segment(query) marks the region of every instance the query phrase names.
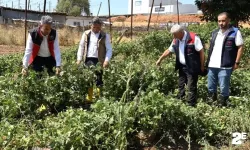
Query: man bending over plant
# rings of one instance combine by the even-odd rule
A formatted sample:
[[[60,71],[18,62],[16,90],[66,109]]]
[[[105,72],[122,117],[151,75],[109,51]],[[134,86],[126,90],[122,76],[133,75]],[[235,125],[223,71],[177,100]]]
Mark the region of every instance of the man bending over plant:
[[[61,56],[57,31],[54,29],[52,29],[52,18],[49,16],[42,16],[41,20],[41,24],[40,26],[29,31],[29,33],[27,41],[25,53],[23,59],[23,66],[22,73],[23,75],[27,75],[28,70],[28,66],[31,65],[33,70],[37,72],[41,72],[44,70],[44,66],[46,68],[49,75],[53,75],[54,74],[53,67],[56,67],[56,74],[59,74],[60,70],[61,60]]]
[[[77,62],[78,66],[82,61],[86,66],[90,67],[92,65],[96,66],[99,61],[100,65],[104,68],[108,67],[109,62],[112,56],[112,46],[110,40],[110,36],[106,33],[101,30],[102,26],[102,21],[97,17],[92,20],[92,23],[91,30],[88,30],[83,33],[82,38],[80,42],[78,51],[77,56]],[[100,92],[100,88],[103,84],[102,77],[103,72],[101,70],[100,72],[96,72],[96,74],[97,78],[96,83],[98,94],[99,96]],[[90,87],[88,90],[87,102],[92,102],[93,94],[93,87]]]
[[[204,72],[204,61],[205,57],[204,55],[203,46],[199,37],[194,33],[185,31],[183,27],[179,25],[174,25],[171,29],[171,33],[173,34],[174,38],[170,46],[161,56],[155,64],[159,66],[164,58],[168,56],[172,53],[176,53],[176,67],[175,65],[176,70],[179,70],[179,82],[178,80],[179,92],[176,98],[183,99],[185,96],[185,84],[187,84],[188,88],[188,101],[189,105],[194,106],[195,106],[197,99],[197,89],[198,75],[203,72]]]

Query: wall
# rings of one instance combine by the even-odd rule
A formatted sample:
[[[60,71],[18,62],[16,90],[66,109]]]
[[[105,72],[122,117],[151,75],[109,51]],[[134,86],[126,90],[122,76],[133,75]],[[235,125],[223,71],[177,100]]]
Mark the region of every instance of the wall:
[[[158,14],[158,11],[155,11],[155,10],[160,8],[160,2],[162,2],[162,7],[166,7],[164,9],[164,11],[160,11],[159,14],[177,14],[177,7],[176,5],[177,1],[175,0],[155,0],[153,9],[152,13],[157,14]],[[151,9],[152,0],[133,0],[134,2],[133,9],[133,13],[136,14],[149,14]],[[198,9],[196,5],[190,4],[185,4],[179,3],[179,13],[182,14],[197,14]],[[128,14],[131,14],[131,0],[128,0]]]
[[[190,4],[182,4],[184,5],[179,5],[179,13],[182,14],[197,14],[198,13],[198,9],[196,5]],[[177,14],[177,7],[174,7],[174,14]]]
[[[149,4],[149,0],[134,0],[133,11],[134,14],[138,14],[149,13],[150,11],[149,6],[148,8]],[[128,14],[131,14],[131,0],[127,1],[129,2],[128,7]]]
[[[3,18],[4,17],[0,16],[0,24],[1,24],[5,23],[3,22]]]
[[[8,10],[2,9],[2,15],[4,18],[19,19],[24,19],[25,17],[25,12],[20,11]],[[66,20],[66,16],[65,15],[49,14],[47,15],[50,15],[53,19],[53,20],[58,22],[62,24],[65,24]],[[27,19],[30,20],[40,20],[43,15],[42,13],[28,12],[27,15]]]
[[[176,7],[176,5],[164,5],[166,6],[163,5],[161,9],[159,6],[154,6],[152,12],[152,13],[156,14],[160,13],[158,14],[173,14],[174,10],[174,7]],[[159,12],[157,11],[155,10],[159,10]],[[150,8],[151,10],[151,7]]]
[[[80,24],[78,25],[83,26],[87,26],[91,24],[92,20],[92,18],[88,18],[78,17],[66,17],[66,25],[74,26],[78,26],[73,23],[75,22],[79,22]]]

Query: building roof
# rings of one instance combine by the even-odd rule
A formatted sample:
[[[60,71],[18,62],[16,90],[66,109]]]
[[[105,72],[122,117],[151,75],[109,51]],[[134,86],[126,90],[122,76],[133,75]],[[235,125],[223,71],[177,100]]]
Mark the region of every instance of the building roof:
[[[155,0],[154,2],[154,6],[160,6],[160,3],[162,3],[162,5],[177,5],[177,0]],[[149,7],[151,7],[153,0],[149,0]],[[179,5],[183,4],[179,2],[178,2]]]
[[[13,8],[5,7],[0,6],[0,9],[9,10],[21,12],[25,12],[25,9],[17,9]],[[56,12],[45,12],[45,14],[57,15],[61,15],[66,16],[67,14],[66,13]],[[29,13],[33,13],[42,14],[44,13],[40,11],[28,10],[26,11]]]
[[[95,17],[93,16],[71,16],[67,15],[66,18],[69,19],[91,19],[91,20]]]

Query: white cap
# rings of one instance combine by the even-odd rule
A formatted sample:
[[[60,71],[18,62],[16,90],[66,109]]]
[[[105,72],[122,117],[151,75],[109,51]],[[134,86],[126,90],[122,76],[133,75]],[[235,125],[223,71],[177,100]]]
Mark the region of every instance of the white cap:
[[[184,27],[178,24],[174,24],[176,25],[173,25],[170,31],[170,33],[173,33],[171,34],[176,33],[182,31],[184,31]]]

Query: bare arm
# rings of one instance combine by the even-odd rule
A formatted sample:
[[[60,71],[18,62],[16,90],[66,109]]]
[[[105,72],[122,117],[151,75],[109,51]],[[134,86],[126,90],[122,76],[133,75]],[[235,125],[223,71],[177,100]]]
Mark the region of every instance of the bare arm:
[[[242,45],[238,47],[237,57],[236,58],[236,62],[240,62],[241,57],[244,51],[243,46],[244,45]]]
[[[156,65],[160,65],[161,61],[165,58],[171,54],[171,53],[168,49],[166,50],[165,51],[160,57],[156,63]]]
[[[205,57],[204,50],[203,49],[199,51],[200,57],[201,66],[201,70],[204,71],[204,69]]]

